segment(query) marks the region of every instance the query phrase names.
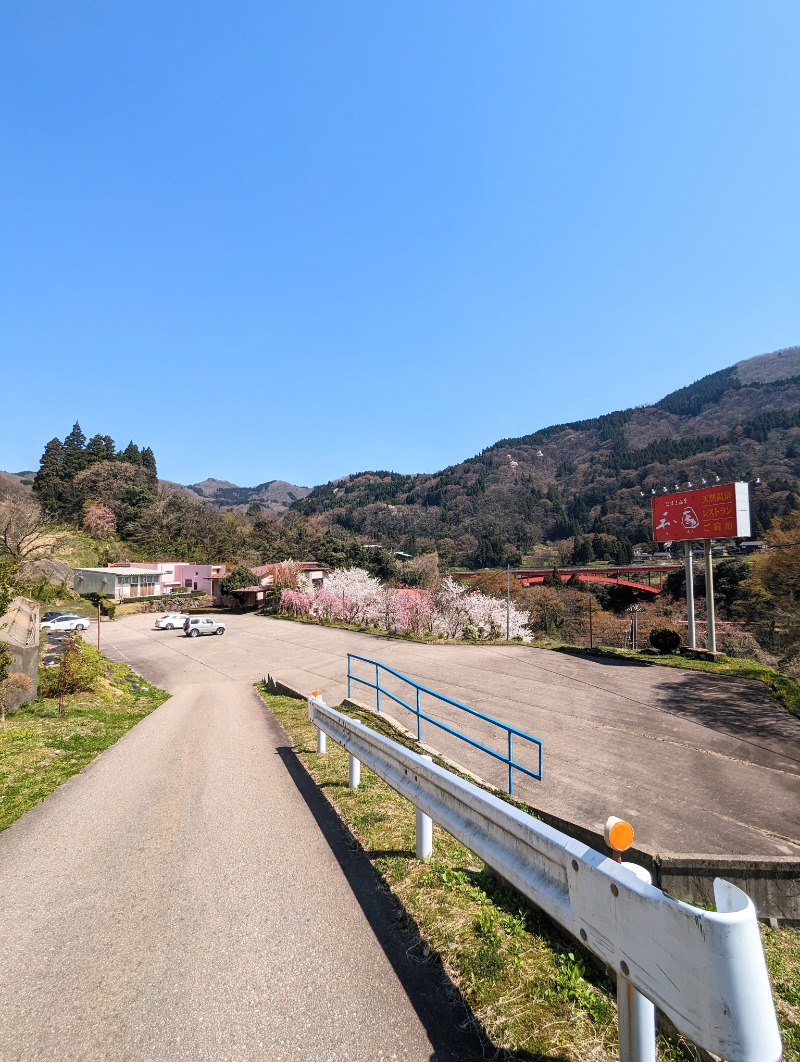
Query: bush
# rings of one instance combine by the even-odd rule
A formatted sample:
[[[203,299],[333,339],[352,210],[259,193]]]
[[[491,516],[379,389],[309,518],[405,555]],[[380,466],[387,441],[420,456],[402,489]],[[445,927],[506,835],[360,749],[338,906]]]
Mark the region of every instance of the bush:
[[[671,628],[665,627],[654,627],[651,631],[649,636],[650,644],[660,653],[666,655],[674,653],[679,649],[682,643],[682,638],[679,632]]]
[[[73,636],[65,640],[61,658],[58,666],[39,669],[39,696],[46,698],[59,698],[80,692],[93,690],[97,680],[103,672],[107,662],[97,650],[80,639]]]

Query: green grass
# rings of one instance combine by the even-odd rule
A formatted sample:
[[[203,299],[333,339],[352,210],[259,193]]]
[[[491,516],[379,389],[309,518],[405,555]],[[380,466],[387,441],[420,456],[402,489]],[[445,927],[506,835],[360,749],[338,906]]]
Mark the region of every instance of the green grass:
[[[348,754],[331,741],[326,756],[316,754],[316,729],[308,722],[305,702],[267,694],[262,683],[258,691],[289,734],[295,751],[399,903],[415,957],[441,965],[498,1049],[498,1058],[528,1060],[557,1057],[572,1062],[609,1062],[617,1057],[615,986],[611,975],[593,956],[512,890],[487,873],[482,862],[442,830],[434,828],[434,856],[428,864],[415,859],[415,816],[413,807],[364,767],[359,790],[348,789]],[[765,947],[775,963],[785,962],[785,972],[775,977],[780,1009],[789,1002],[797,960],[785,958],[800,939],[798,930],[766,930]],[[697,1051],[679,1037],[669,1038],[659,1032],[657,1057],[663,1062],[686,1062],[700,1057]],[[370,713],[343,707],[348,714],[408,745],[389,724]],[[800,1053],[789,1048],[792,1017],[780,1010],[787,1044],[786,1059],[800,1062]]]
[[[0,830],[4,829],[115,742],[129,729],[167,699],[168,694],[143,680],[124,664],[109,663],[95,690],[68,698],[66,715],[59,717],[56,700],[42,699],[17,709],[0,726]]]

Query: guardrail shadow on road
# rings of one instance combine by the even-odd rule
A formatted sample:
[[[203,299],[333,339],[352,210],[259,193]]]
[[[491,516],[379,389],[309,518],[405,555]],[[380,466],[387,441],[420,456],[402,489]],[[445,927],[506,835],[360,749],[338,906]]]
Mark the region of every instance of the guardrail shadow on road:
[[[409,851],[367,854],[327,801],[319,786],[290,747],[278,746],[277,751],[288,773],[308,807],[339,865],[377,940],[384,952],[418,1016],[434,1049],[430,1062],[466,1062],[493,1057],[497,1050],[456,987],[441,967],[433,965],[423,954],[423,941],[414,921],[385,886],[370,860],[383,854],[410,855]],[[567,1062],[563,1055],[537,1056],[543,1062]],[[400,911],[403,921],[410,929],[401,928]]]

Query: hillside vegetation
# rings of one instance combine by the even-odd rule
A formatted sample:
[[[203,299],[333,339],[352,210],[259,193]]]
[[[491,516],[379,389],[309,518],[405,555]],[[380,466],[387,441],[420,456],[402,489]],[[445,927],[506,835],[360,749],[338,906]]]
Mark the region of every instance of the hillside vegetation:
[[[740,363],[673,392],[653,406],[623,410],[580,421],[547,427],[522,437],[499,440],[474,457],[431,475],[402,475],[389,471],[366,471],[317,487],[293,506],[294,511],[355,532],[377,542],[414,551],[434,548],[447,563],[482,566],[516,561],[539,543],[588,534],[606,535],[642,543],[650,540],[650,492],[707,479],[742,480],[753,482],[754,533],[761,536],[776,518],[800,506],[800,346]]]

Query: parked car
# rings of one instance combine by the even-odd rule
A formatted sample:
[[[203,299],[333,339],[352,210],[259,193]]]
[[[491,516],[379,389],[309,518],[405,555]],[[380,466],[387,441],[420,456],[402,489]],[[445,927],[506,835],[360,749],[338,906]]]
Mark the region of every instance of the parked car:
[[[190,618],[187,614],[181,613],[168,613],[158,617],[155,621],[154,625],[156,629],[165,629],[169,630],[178,629],[184,626],[185,622]]]
[[[56,611],[47,611],[41,618],[41,622],[49,621],[58,618],[67,617],[78,618],[76,613],[60,610]]]
[[[45,620],[40,623],[40,630],[62,631],[87,630],[91,624],[88,619],[75,615],[61,615],[49,620]]]
[[[211,617],[193,616],[186,618],[183,627],[185,634],[190,637],[197,637],[202,634],[209,634],[224,635],[226,628],[226,624]]]

